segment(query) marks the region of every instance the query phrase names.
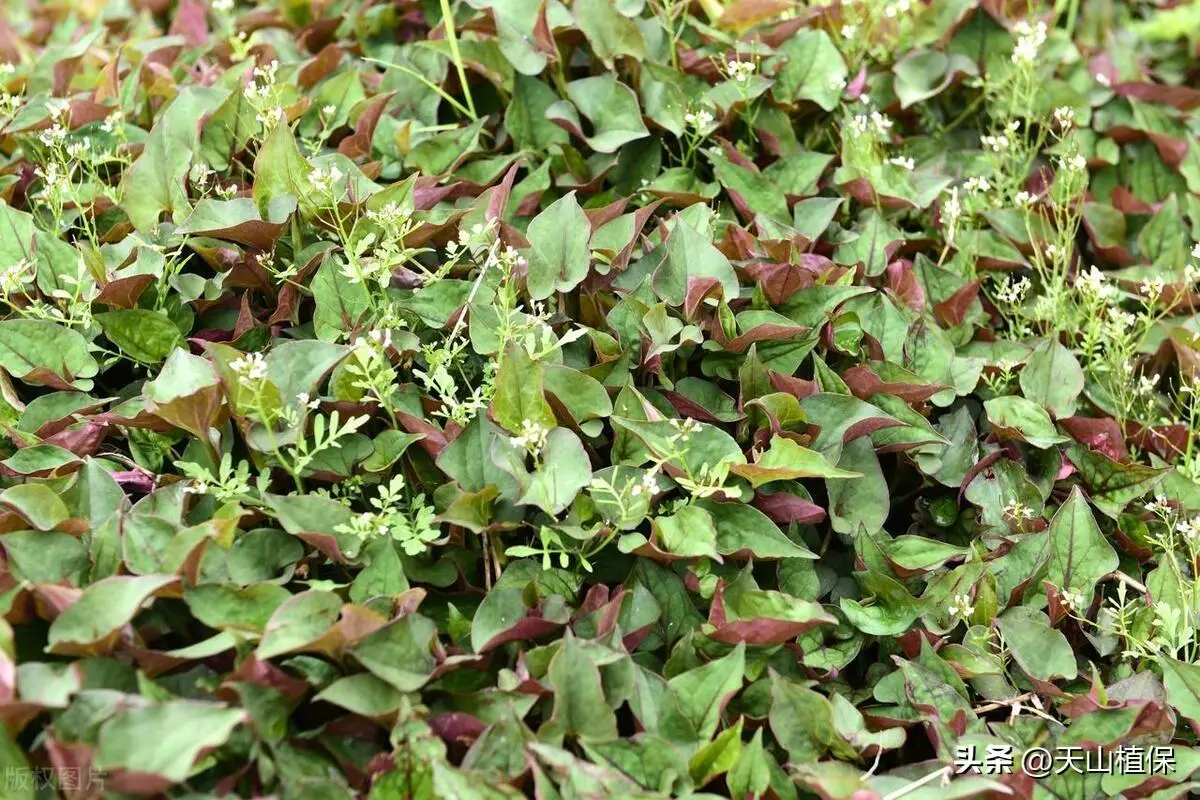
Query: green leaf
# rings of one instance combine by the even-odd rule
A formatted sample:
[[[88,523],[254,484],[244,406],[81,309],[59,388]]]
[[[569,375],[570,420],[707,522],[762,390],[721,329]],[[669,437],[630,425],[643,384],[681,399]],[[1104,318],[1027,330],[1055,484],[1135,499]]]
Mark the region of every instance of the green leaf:
[[[708,512],[717,528],[717,550],[724,555],[741,555],[766,560],[793,558],[818,558],[811,551],[788,538],[771,519],[753,507],[739,503],[719,503],[709,500],[696,501],[696,506]]]
[[[1050,627],[1045,615],[1033,609],[1022,606],[1007,610],[996,622],[1012,656],[1027,675],[1042,681],[1050,681],[1061,678],[1072,679],[1078,672],[1074,652],[1064,633]]]
[[[732,466],[730,471],[750,481],[753,488],[778,480],[792,480],[804,478],[823,478],[850,479],[862,477],[862,473],[842,469],[829,463],[820,453],[801,446],[790,439],[774,435],[769,448],[752,464],[740,464]]]
[[[229,96],[228,90],[215,87],[184,86],[152,128],[141,154],[122,176],[120,187],[122,206],[134,227],[141,232],[149,232],[159,223],[161,215],[166,212],[177,222],[191,209],[185,185],[185,180],[194,151],[199,147],[200,123],[204,115],[214,110]]]
[[[564,101],[558,101],[545,111],[547,117],[570,129],[582,130],[575,109],[591,123],[593,135],[584,137],[589,147],[600,153],[614,153],[623,145],[650,135],[642,120],[636,95],[631,88],[621,83],[610,72],[605,74],[573,81],[566,85],[567,94],[575,108]]]
[[[404,692],[415,692],[425,685],[430,678],[436,665],[433,649],[437,634],[437,626],[429,619],[416,613],[405,616],[369,634],[352,647],[350,652],[367,670],[399,691]]]
[[[71,389],[90,391],[93,385],[91,378],[97,375],[100,367],[90,353],[87,340],[76,331],[49,321],[30,319],[10,319],[0,321],[0,366],[11,375],[28,383],[66,390]]]
[[[570,292],[587,276],[590,259],[588,245],[590,230],[588,219],[579,206],[573,191],[548,206],[530,222],[526,236],[529,241],[527,286],[532,300],[542,300],[557,292]]]
[[[682,712],[698,733],[699,741],[708,742],[716,731],[725,706],[742,685],[745,667],[745,645],[739,643],[731,652],[704,665],[677,675],[668,682],[671,690],[678,699]]]
[[[859,533],[860,529],[871,535],[881,531],[891,509],[888,484],[882,470],[871,439],[865,435],[844,445],[838,467],[858,477],[850,478],[831,478],[826,480],[829,503],[828,511],[832,528],[838,533],[847,534]]]
[[[714,246],[709,237],[696,230],[681,217],[677,217],[666,245],[666,258],[654,273],[653,285],[656,294],[671,306],[683,306],[687,295],[691,278],[714,278],[721,284],[724,297],[727,302],[737,298],[740,290],[737,277],[727,258]]]
[[[800,100],[810,100],[826,111],[832,111],[837,105],[849,73],[839,50],[824,30],[812,28],[802,28],[793,35],[787,38],[778,51],[787,58],[784,66],[775,74],[774,96],[782,102],[794,102]]]
[[[1075,412],[1078,397],[1084,388],[1084,374],[1073,353],[1056,340],[1046,340],[1036,348],[1021,371],[1019,380],[1024,396],[1029,400],[1042,406],[1058,419],[1072,416]]]
[[[532,359],[520,344],[512,341],[507,349],[495,382],[495,390],[490,408],[490,418],[513,435],[521,434],[525,424],[536,424],[548,429],[555,427],[556,421],[553,411],[543,392],[543,371],[541,365]]]
[[[185,340],[178,327],[166,316],[158,312],[144,309],[124,309],[98,314],[94,316],[108,338],[123,352],[142,363],[155,364],[167,357],[174,349],[185,346]]]
[[[1071,462],[1076,466],[1089,491],[1089,500],[1105,515],[1115,520],[1130,502],[1146,494],[1166,478],[1170,471],[1136,463],[1121,463],[1103,454],[1078,444],[1072,444],[1068,450]]]
[[[820,759],[838,737],[833,721],[832,709],[827,698],[811,689],[800,685],[772,671],[770,680],[771,694],[769,721],[771,731],[779,743],[788,752],[789,762],[797,763],[814,762]]]
[[[1117,569],[1119,562],[1117,553],[1105,538],[1078,486],[1076,486],[1052,519],[1049,527],[1050,547],[1047,578],[1056,586],[1082,594],[1088,602],[1093,595],[1097,582],[1104,576]]]
[[[257,153],[254,162],[253,200],[264,219],[269,215],[272,202],[281,197],[289,196],[306,201],[313,192],[307,178],[316,169],[300,152],[290,125],[280,123],[275,125]],[[334,187],[335,194],[340,187]]]
[[[613,0],[578,0],[572,5],[577,25],[591,44],[593,52],[609,69],[613,68],[614,56],[626,55],[640,61],[645,55],[645,44],[640,30],[635,22],[618,11]]]
[[[256,656],[263,660],[305,649],[319,641],[335,623],[343,604],[341,599],[332,592],[309,590],[293,596],[277,607],[267,624],[264,633],[257,647]]]
[[[572,503],[579,491],[590,483],[592,476],[590,460],[581,442],[573,432],[564,428],[555,428],[548,435],[545,447],[541,455],[541,466],[531,474],[527,488],[518,502],[522,504],[532,504],[553,515],[561,513]]]
[[[1182,715],[1192,721],[1193,725],[1200,724],[1200,666],[1163,656],[1157,659],[1163,673],[1168,702]]]
[[[995,398],[985,401],[984,408],[991,426],[1003,437],[1019,439],[1041,449],[1045,449],[1070,440],[1057,433],[1054,424],[1046,410],[1039,405],[1025,398],[1010,395]]]
[[[121,628],[133,618],[148,598],[177,580],[173,575],[146,575],[142,576],[115,576],[97,582],[88,587],[75,603],[60,614],[49,628],[47,651],[52,653],[85,655],[105,651],[115,643]]]
[[[587,739],[603,740],[615,738],[617,734],[616,718],[605,696],[599,669],[586,652],[578,639],[568,631],[549,666],[548,675],[554,691],[553,719],[565,733]]]
[[[5,489],[0,495],[0,505],[17,512],[23,517],[37,530],[46,531],[52,530],[70,517],[70,512],[60,497],[47,484],[33,483],[25,483]]]
[[[204,752],[225,743],[238,725],[248,721],[245,710],[181,699],[120,712],[100,728],[93,764],[99,770],[121,770],[155,777],[166,784],[180,783],[188,779],[194,766]]]
[[[692,557],[709,557],[720,563],[722,559],[716,548],[717,531],[710,514],[695,506],[688,505],[681,508],[674,514],[656,517],[651,522],[658,539],[658,543],[662,550],[676,555]]]

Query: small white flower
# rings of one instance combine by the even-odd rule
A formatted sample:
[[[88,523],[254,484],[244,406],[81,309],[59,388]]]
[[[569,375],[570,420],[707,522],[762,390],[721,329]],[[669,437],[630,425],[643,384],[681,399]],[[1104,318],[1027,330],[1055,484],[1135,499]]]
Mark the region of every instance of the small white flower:
[[[671,418],[669,422],[673,428],[677,431],[676,438],[683,442],[687,442],[691,434],[699,432],[701,429],[700,423],[691,418],[686,418],[682,419],[676,418]]]
[[[1171,513],[1171,506],[1168,498],[1163,493],[1156,493],[1152,501],[1146,504],[1146,510],[1151,513],[1157,515],[1163,515]]]
[[[859,96],[858,101],[864,105],[869,106],[871,103],[871,98],[870,93],[864,92]]]
[[[108,115],[102,123],[100,128],[106,133],[113,133],[118,127],[122,125],[123,117],[119,108]]]
[[[1085,601],[1084,595],[1080,592],[1074,591],[1068,588],[1064,587],[1059,593],[1060,600],[1068,611],[1075,612],[1083,609]]]
[[[739,83],[743,83],[749,80],[754,74],[756,70],[756,65],[752,62],[747,62],[735,60],[727,62],[726,68],[729,78]]]
[[[16,68],[14,64],[7,62],[0,62],[0,77],[10,75],[14,73]]]
[[[948,608],[948,612],[952,617],[959,618],[964,618],[968,617],[974,613],[974,607],[970,605],[970,598],[969,594],[956,594],[952,603]]]
[[[1161,297],[1166,288],[1166,284],[1164,279],[1160,277],[1153,277],[1155,278],[1143,280],[1140,287],[1141,293],[1146,296],[1148,300],[1155,300]]]
[[[1138,382],[1134,390],[1138,396],[1147,397],[1152,396],[1160,379],[1158,374],[1148,375],[1144,374],[1139,376]]]
[[[340,170],[335,166],[331,165],[328,169],[316,168],[309,174],[308,181],[311,187],[315,190],[323,194],[329,193],[343,176]]]
[[[286,120],[286,112],[282,107],[274,106],[259,112],[256,116],[257,121],[266,128],[270,129]]]
[[[54,122],[50,127],[39,132],[38,137],[42,144],[48,147],[53,147],[62,143],[65,139],[67,135],[67,131],[63,125],[58,122]]]
[[[69,158],[77,162],[83,162],[90,152],[90,141],[85,139],[67,144],[66,152]]]
[[[714,122],[714,116],[706,109],[701,109],[697,111],[686,113],[684,118],[687,125],[698,130],[702,130],[706,128]]]
[[[1176,525],[1176,531],[1183,536],[1187,540],[1192,543],[1200,542],[1200,515],[1198,515],[1186,520],[1180,520]]]
[[[1017,193],[1014,198],[1016,203],[1021,206],[1028,206],[1035,202],[1036,198],[1035,195],[1023,190]]]
[[[997,299],[1004,304],[1015,306],[1020,304],[1024,299],[1031,287],[1030,281],[1025,276],[1013,282],[1010,278],[1006,277],[1003,284],[997,289]]]
[[[994,152],[999,153],[1007,151],[1010,145],[1008,137],[1003,134],[993,136],[990,135],[981,137],[981,142]]]
[[[229,367],[239,378],[243,385],[251,385],[266,378],[267,374],[267,364],[262,353],[255,352],[247,354],[231,362]]]
[[[1075,124],[1076,116],[1076,110],[1067,106],[1063,106],[1055,109],[1054,114],[1054,118],[1059,127],[1065,130],[1071,128]]]
[[[1200,260],[1200,243],[1195,244],[1191,253],[1192,258]]]
[[[877,111],[873,111],[870,116],[871,120],[875,127],[877,132],[880,136],[884,136],[888,134],[893,127],[893,121],[887,116]]]
[[[1111,87],[1111,81],[1105,73],[1099,73],[1095,75],[1095,80],[1101,85],[1105,87]]]
[[[512,446],[524,449],[534,455],[540,454],[546,445],[549,431],[539,423],[526,419],[522,421],[522,433],[511,439]]]
[[[197,481],[189,486],[184,488],[184,493],[187,494],[203,495],[207,494],[209,488],[206,482],[202,481]]]
[[[1047,26],[1042,20],[1031,26],[1028,22],[1023,20],[1017,23],[1014,30],[1018,37],[1012,53],[1011,59],[1014,64],[1031,64],[1037,61],[1040,50],[1047,38]]]
[[[11,294],[23,291],[26,284],[32,281],[35,277],[34,264],[28,259],[23,258],[0,272],[0,296],[6,297]]]
[[[991,190],[992,186],[987,178],[980,176],[974,176],[966,180],[965,187],[969,193],[985,193]]]
[[[853,39],[857,33],[858,29],[856,25],[846,24],[841,27],[841,36],[845,39]]]
[[[865,134],[869,128],[870,122],[869,118],[865,115],[860,114],[853,117],[850,123],[850,127],[853,133],[860,136]]]
[[[198,162],[193,165],[189,171],[189,179],[195,187],[201,190],[206,188],[209,181],[213,174],[213,171],[206,162]]]
[[[336,112],[336,106],[332,104],[327,104],[321,108],[320,112],[321,116],[326,117],[332,117]]]
[[[915,168],[915,162],[913,158],[909,157],[903,157],[900,156],[887,159],[887,163],[901,168],[907,171],[913,171]]]
[[[1060,160],[1060,164],[1063,169],[1075,171],[1082,171],[1086,170],[1088,165],[1087,160],[1082,154],[1077,154]]]
[[[1014,501],[1006,505],[1003,511],[1004,515],[1015,521],[1030,519],[1034,518],[1034,510],[1018,501]]]
[[[235,4],[234,0],[212,0],[211,6],[213,10],[222,14],[227,13],[233,9]]]

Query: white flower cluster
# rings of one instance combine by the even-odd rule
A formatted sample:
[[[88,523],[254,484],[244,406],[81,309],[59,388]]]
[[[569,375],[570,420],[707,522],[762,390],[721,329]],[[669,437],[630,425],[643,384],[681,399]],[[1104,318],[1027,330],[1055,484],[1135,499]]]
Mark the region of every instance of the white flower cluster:
[[[714,122],[714,115],[704,108],[694,112],[690,111],[685,114],[684,120],[687,125],[697,130],[702,130],[710,125]]]
[[[1067,106],[1063,106],[1055,109],[1054,114],[1054,120],[1063,131],[1068,130],[1074,126],[1076,119],[1076,110]]]
[[[34,266],[32,262],[24,258],[0,272],[0,295],[7,297],[14,293],[23,291],[26,284],[34,279]]]
[[[43,188],[33,197],[40,200],[53,200],[64,197],[70,189],[70,178],[68,170],[61,168],[57,162],[52,161],[35,168],[35,173],[43,182]]]
[[[1175,530],[1184,537],[1187,541],[1193,545],[1200,545],[1200,515],[1196,515],[1189,519],[1180,520],[1175,526]]]
[[[733,60],[726,63],[726,70],[729,78],[739,83],[745,83],[753,76],[756,70],[756,65],[752,62],[748,62],[737,60]]]
[[[1026,276],[1014,281],[1006,277],[1003,284],[997,289],[997,298],[1001,303],[1014,306],[1018,305],[1023,301],[1031,287],[1030,282]]]
[[[1032,519],[1035,515],[1033,510],[1019,501],[1013,501],[1004,507],[1003,512],[1005,516],[1015,521],[1019,522],[1023,520]]]
[[[969,594],[956,594],[952,602],[948,608],[948,612],[952,617],[959,618],[966,618],[973,614],[975,609],[970,604],[970,598]]]
[[[1007,152],[1010,148],[1011,142],[1009,136],[1016,133],[1020,127],[1020,120],[1013,120],[1006,125],[1003,133],[992,135],[986,135],[981,137],[981,141],[984,146],[996,153]]]
[[[913,171],[915,168],[915,162],[913,158],[909,157],[893,157],[888,159],[887,163],[901,168],[907,171]]]
[[[1184,279],[1187,284],[1193,284],[1200,280],[1200,243],[1197,243],[1191,252],[1191,257],[1195,260],[1185,265],[1184,272]]]
[[[204,162],[197,162],[189,169],[189,179],[192,185],[199,191],[204,191],[208,186],[208,184],[214,173],[210,166]]]
[[[1015,26],[1014,30],[1017,35],[1017,41],[1014,47],[1011,59],[1014,64],[1033,64],[1037,59],[1041,49],[1046,41],[1048,31],[1045,21],[1039,21],[1032,25],[1026,21],[1022,20]]]
[[[235,0],[212,0],[211,5],[212,10],[219,13],[224,14],[232,11],[235,5]]]
[[[1061,601],[1068,611],[1075,612],[1083,610],[1085,601],[1084,594],[1065,587],[1058,593]]]
[[[972,194],[985,193],[992,189],[992,185],[986,177],[978,176],[973,176],[965,182],[965,187],[968,192]]]
[[[546,446],[549,430],[538,422],[525,419],[522,423],[522,432],[510,440],[514,447],[523,449],[535,456],[539,455]]]
[[[1147,300],[1152,302],[1160,298],[1163,294],[1166,288],[1166,281],[1161,277],[1157,276],[1153,278],[1143,280],[1140,286],[1140,290]]]
[[[672,417],[669,421],[671,425],[677,432],[674,437],[683,442],[687,442],[692,434],[697,433],[702,429],[700,423],[693,419],[689,418],[680,419]]]
[[[872,111],[869,116],[863,114],[857,115],[851,120],[850,127],[855,134],[862,135],[872,132],[881,137],[888,137],[895,123],[886,115],[878,111]]]
[[[1156,493],[1151,502],[1146,504],[1146,509],[1149,513],[1161,516],[1165,516],[1172,513],[1172,508],[1168,499],[1163,493]]]
[[[256,120],[265,128],[270,129],[282,122],[286,119],[286,113],[282,107],[278,106],[272,106],[259,111],[256,115]]]
[[[631,495],[635,497],[645,494],[651,497],[658,492],[658,486],[656,477],[660,467],[656,465],[644,473],[639,483],[633,485],[630,491]]]
[[[354,347],[359,348],[367,348],[381,352],[385,351],[392,346],[392,338],[390,330],[371,330],[365,338],[361,336],[357,337],[354,342]]]
[[[314,190],[322,194],[327,194],[331,193],[336,184],[342,179],[343,173],[335,166],[331,165],[326,169],[319,167],[315,168],[308,176],[308,183]]]
[[[252,74],[252,80],[246,91],[251,100],[255,100],[265,102],[272,93],[276,83],[279,64],[278,60],[273,60],[265,67],[255,67]]]
[[[1078,286],[1086,293],[1106,302],[1118,294],[1118,288],[1107,280],[1106,275],[1093,264],[1088,271],[1080,274],[1078,280]]]
[[[1016,193],[1014,200],[1020,206],[1028,206],[1032,204],[1037,200],[1036,196],[1029,192],[1023,190]]]
[[[885,17],[892,19],[900,15],[907,14],[911,9],[913,5],[913,0],[893,0],[884,10]]]
[[[267,366],[265,358],[262,353],[255,352],[247,354],[236,359],[229,364],[230,368],[238,377],[240,382],[245,386],[251,386],[265,379],[267,375]]]
[[[1078,153],[1071,156],[1062,158],[1059,162],[1062,169],[1081,172],[1086,170],[1088,165],[1087,159],[1081,154]]]

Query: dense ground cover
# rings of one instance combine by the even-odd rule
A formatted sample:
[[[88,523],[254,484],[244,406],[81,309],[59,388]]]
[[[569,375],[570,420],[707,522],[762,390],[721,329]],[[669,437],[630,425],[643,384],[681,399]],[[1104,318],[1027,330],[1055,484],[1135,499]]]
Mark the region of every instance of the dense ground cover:
[[[1198,785],[1200,557],[1200,150],[1200,5],[1188,2],[873,0],[807,7],[780,0],[543,0],[102,2],[9,3],[0,23],[0,457],[0,755],[6,798],[123,796],[332,798],[615,797],[1178,797]],[[1024,755],[1036,748],[1094,756],[1036,775]],[[971,752],[990,761],[994,774],[957,773]]]

